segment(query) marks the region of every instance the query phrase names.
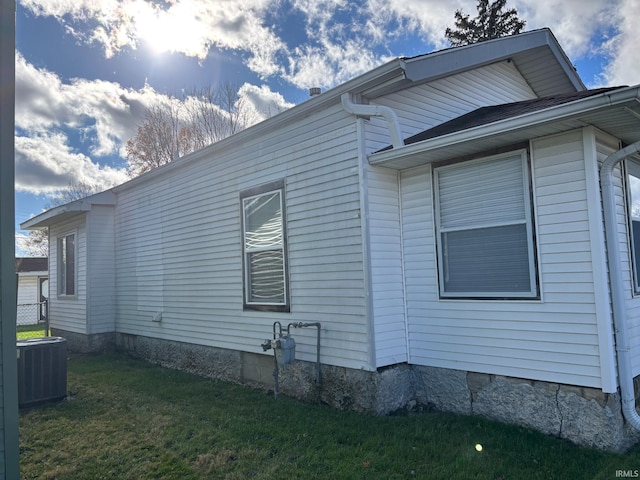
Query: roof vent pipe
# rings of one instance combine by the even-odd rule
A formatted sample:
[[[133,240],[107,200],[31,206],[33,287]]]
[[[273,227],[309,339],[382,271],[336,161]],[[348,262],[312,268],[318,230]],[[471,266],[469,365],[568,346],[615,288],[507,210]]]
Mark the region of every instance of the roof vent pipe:
[[[320,95],[321,93],[321,88],[317,87],[313,87],[309,89],[309,95],[310,97],[314,97]]]
[[[611,296],[615,334],[617,365],[621,395],[623,416],[635,430],[640,430],[640,416],[636,410],[631,359],[624,293],[624,282],[618,245],[614,175],[614,168],[618,163],[631,155],[640,152],[640,141],[615,152],[605,159],[600,169],[600,177],[607,248],[607,257],[609,269]]]
[[[394,110],[389,107],[377,105],[371,105],[357,104],[352,101],[350,93],[344,93],[341,97],[343,108],[350,114],[363,117],[377,116],[382,117],[386,120],[390,131],[391,141],[394,149],[399,148],[404,146],[404,141],[400,129],[398,118]]]

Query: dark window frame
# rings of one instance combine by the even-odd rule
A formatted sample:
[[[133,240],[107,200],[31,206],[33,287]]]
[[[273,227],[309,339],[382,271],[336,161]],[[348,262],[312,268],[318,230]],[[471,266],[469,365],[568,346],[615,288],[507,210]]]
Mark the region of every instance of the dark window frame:
[[[285,180],[278,180],[242,191],[239,196],[241,225],[242,260],[243,292],[243,310],[256,311],[285,312],[290,312],[290,298],[288,252],[286,210]],[[251,254],[257,252],[247,249],[245,200],[262,197],[276,192],[279,193],[280,203],[282,246],[268,250],[282,250],[283,286],[283,294],[284,298],[282,302],[266,302],[250,301],[252,292],[250,283],[251,279],[250,264],[249,258]]]
[[[71,232],[57,238],[58,282],[57,291],[59,297],[77,297],[77,236],[76,232]]]

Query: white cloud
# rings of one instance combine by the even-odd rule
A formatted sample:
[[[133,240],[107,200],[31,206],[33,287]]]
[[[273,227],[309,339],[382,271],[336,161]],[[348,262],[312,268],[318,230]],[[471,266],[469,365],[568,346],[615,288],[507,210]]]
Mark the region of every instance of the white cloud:
[[[279,77],[299,88],[319,87],[330,88],[397,56],[423,53],[449,45],[444,37],[445,28],[454,26],[454,12],[459,9],[472,16],[477,15],[476,0],[281,0],[242,0],[213,2],[209,0],[174,0],[162,2],[141,0],[20,0],[23,6],[36,15],[53,16],[81,41],[101,43],[106,56],[111,56],[123,49],[134,49],[146,42],[150,46],[204,59],[212,46],[239,54],[246,66],[262,78]],[[506,6],[516,8],[520,17],[527,21],[526,30],[550,27],[572,61],[605,54],[609,65],[602,78],[609,83],[633,83],[639,69],[627,59],[637,44],[640,35],[634,25],[640,7],[638,0],[565,0],[511,0]],[[107,134],[100,136],[100,153],[113,148],[116,142]],[[120,106],[115,102],[104,106],[117,111]],[[293,15],[301,25],[287,23]],[[287,45],[285,38],[297,43]],[[402,42],[413,37],[413,42]],[[297,30],[292,37],[290,29]]]
[[[207,57],[210,45],[214,45],[221,49],[239,50],[249,53],[248,65],[260,75],[270,75],[274,73],[274,56],[285,47],[281,40],[262,22],[273,1],[269,0],[245,0],[218,2],[207,0],[177,0],[164,2],[164,9],[160,3],[142,0],[103,0],[99,2],[92,0],[21,0],[22,5],[36,15],[55,17],[82,41],[93,41],[102,45],[106,56],[111,57],[124,48],[135,49],[143,43],[156,50],[175,52],[202,59]]]
[[[46,133],[28,137],[17,135],[15,144],[16,156],[16,180],[15,187],[17,191],[25,191],[37,194],[52,194],[59,190],[67,187],[72,182],[82,182],[104,189],[126,181],[127,177],[124,170],[96,164],[86,155],[72,151],[64,134],[60,133]]]
[[[454,11],[461,9],[465,14],[476,15],[476,2],[468,0],[431,0],[427,2],[420,0],[367,0],[367,6],[370,17],[371,28],[376,31],[376,37],[385,38],[390,35],[394,37],[408,33],[415,33],[426,42],[438,49],[447,46],[444,36],[445,28],[454,26]],[[396,25],[395,30],[388,27]]]
[[[613,13],[617,7],[611,0],[565,0],[561,3],[554,0],[538,0],[534,2],[527,0],[515,0],[512,5],[518,10],[519,16],[527,21],[526,30],[548,27],[552,30],[568,56],[575,59],[591,53],[598,47],[594,43],[603,31],[612,26]]]
[[[636,55],[637,46],[640,42],[640,31],[637,27],[637,19],[640,15],[640,3],[636,0],[566,0],[560,3],[553,0],[539,0],[535,2],[528,0],[516,0],[513,4],[527,21],[527,29],[546,27],[550,28],[571,60],[592,59],[601,60],[603,71],[596,79],[583,79],[588,83],[607,85],[640,84],[640,68],[634,60]]]
[[[329,39],[323,39],[322,44],[317,46],[307,46],[295,49],[289,59],[289,67],[287,72],[283,73],[283,77],[290,82],[300,88],[309,88],[313,87],[330,88],[346,81],[375,67],[383,61],[372,52],[366,49],[361,41],[353,39],[338,43],[333,42]]]
[[[603,51],[609,60],[602,76],[604,83],[611,85],[622,85],[626,84],[633,85],[640,83],[640,66],[636,60],[638,47],[640,43],[640,30],[637,26],[637,20],[640,15],[640,4],[635,0],[622,0],[618,6],[615,17],[618,20],[615,33],[608,42],[603,45]]]
[[[388,55],[378,53],[375,48],[387,43],[391,35],[383,36],[378,34],[378,30],[370,25],[370,14],[363,4],[339,0],[294,0],[293,5],[305,19],[306,42],[290,47],[287,56],[287,63],[281,68],[281,76],[296,87],[307,89],[313,87],[330,88],[376,67],[388,59]]]
[[[553,0],[510,0],[506,8],[517,8],[519,18],[526,20],[525,31],[547,27],[551,29],[571,61],[602,58],[603,72],[598,83],[609,85],[633,84],[640,83],[640,65],[632,61],[640,41],[640,31],[635,22],[640,16],[640,3],[636,0],[567,0],[560,2]],[[436,48],[446,47],[444,32],[447,26],[454,27],[454,12],[459,9],[473,17],[477,15],[475,0],[431,0],[427,2],[420,0],[367,0],[369,12],[368,27],[373,39],[394,36],[401,29],[415,33]],[[586,83],[592,83],[592,79],[585,79]]]
[[[145,107],[163,97],[148,87],[138,91],[123,88],[116,83],[78,79],[65,83],[54,73],[33,67],[19,53],[16,58],[16,189],[35,193],[50,192],[66,187],[70,181],[79,181],[108,187],[125,180],[124,171],[116,168],[101,166],[85,154],[76,152],[71,148],[68,136],[72,131],[88,145],[87,153],[97,158],[124,154],[123,147],[127,140],[134,136]]]
[[[86,134],[97,137],[91,153],[100,156],[117,154],[119,146],[133,136],[142,116],[145,107],[159,100],[163,97],[148,86],[139,91],[124,88],[116,83],[99,80],[74,79],[66,84],[54,73],[30,65],[19,52],[16,58],[16,128],[31,132],[40,132],[53,128],[75,128],[85,130]]]
[[[162,102],[173,102],[179,110],[181,101],[160,94],[148,86],[140,90],[126,89],[116,83],[99,80],[74,79],[66,84],[55,73],[33,67],[19,53],[16,58],[16,190],[49,194],[78,181],[106,188],[126,180],[124,162],[126,142],[135,135],[147,107]],[[270,91],[267,86],[258,87],[245,83],[238,94],[255,110],[255,118],[258,122],[291,106],[280,94]],[[95,161],[108,157],[112,161],[120,156],[122,168],[101,165]],[[84,145],[82,153],[79,146],[68,137],[72,135],[79,136]],[[194,101],[191,97],[185,101]]]
[[[287,102],[281,94],[270,90],[266,85],[257,86],[246,83],[239,89],[239,98],[252,108],[258,121],[263,120],[283,111],[293,106],[293,104]]]
[[[507,3],[506,8],[516,8],[519,18],[526,20],[525,31],[546,27],[551,28],[565,51],[571,58],[578,58],[591,53],[598,47],[594,43],[602,33],[613,26],[617,11],[625,11],[625,17],[631,19],[636,18],[620,5],[621,1],[630,4],[637,3],[636,0],[565,0],[561,2],[554,0],[512,0]],[[476,0],[431,0],[427,2],[420,0],[367,0],[372,28],[377,28],[380,36],[394,32],[389,32],[389,26],[395,23],[418,34],[437,49],[448,46],[443,35],[447,27],[454,27],[454,14],[458,9],[474,18],[477,14]]]

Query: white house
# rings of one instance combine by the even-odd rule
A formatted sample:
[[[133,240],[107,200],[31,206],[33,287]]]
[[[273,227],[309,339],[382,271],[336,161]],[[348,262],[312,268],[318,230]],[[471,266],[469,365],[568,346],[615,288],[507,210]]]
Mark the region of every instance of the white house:
[[[31,325],[36,324],[43,320],[46,313],[46,307],[43,302],[48,298],[48,258],[44,257],[18,257],[16,260],[16,273],[18,277],[17,290],[17,325]]]
[[[640,161],[636,156],[640,134],[640,99],[638,86],[587,90],[549,29],[392,61],[240,133],[105,192],[49,210],[23,223],[22,229],[50,228],[51,327],[78,349],[93,350],[112,344],[154,362],[235,381],[272,385],[293,396],[316,398],[338,407],[384,413],[418,403],[525,425],[587,445],[622,451],[639,437],[633,380],[640,372]],[[274,386],[272,353],[260,347],[280,326],[296,339],[296,362],[279,369]],[[321,385],[315,383],[318,336]],[[320,328],[296,328],[300,321]]]

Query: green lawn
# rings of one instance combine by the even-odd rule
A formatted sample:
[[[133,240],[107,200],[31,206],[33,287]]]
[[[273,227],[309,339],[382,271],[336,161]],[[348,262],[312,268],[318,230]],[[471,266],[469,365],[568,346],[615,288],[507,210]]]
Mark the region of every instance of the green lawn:
[[[68,365],[68,398],[58,403],[20,412],[21,479],[28,479],[333,479],[615,479],[618,470],[640,470],[640,447],[623,456],[583,448],[522,428],[503,425],[482,419],[441,413],[382,417],[340,411],[321,405],[301,403],[281,396],[276,400],[265,392],[165,369],[119,355],[71,356]]]
[[[17,340],[25,340],[31,338],[39,338],[45,336],[45,329],[44,324],[40,323],[41,324],[29,325],[25,325],[17,326]]]

